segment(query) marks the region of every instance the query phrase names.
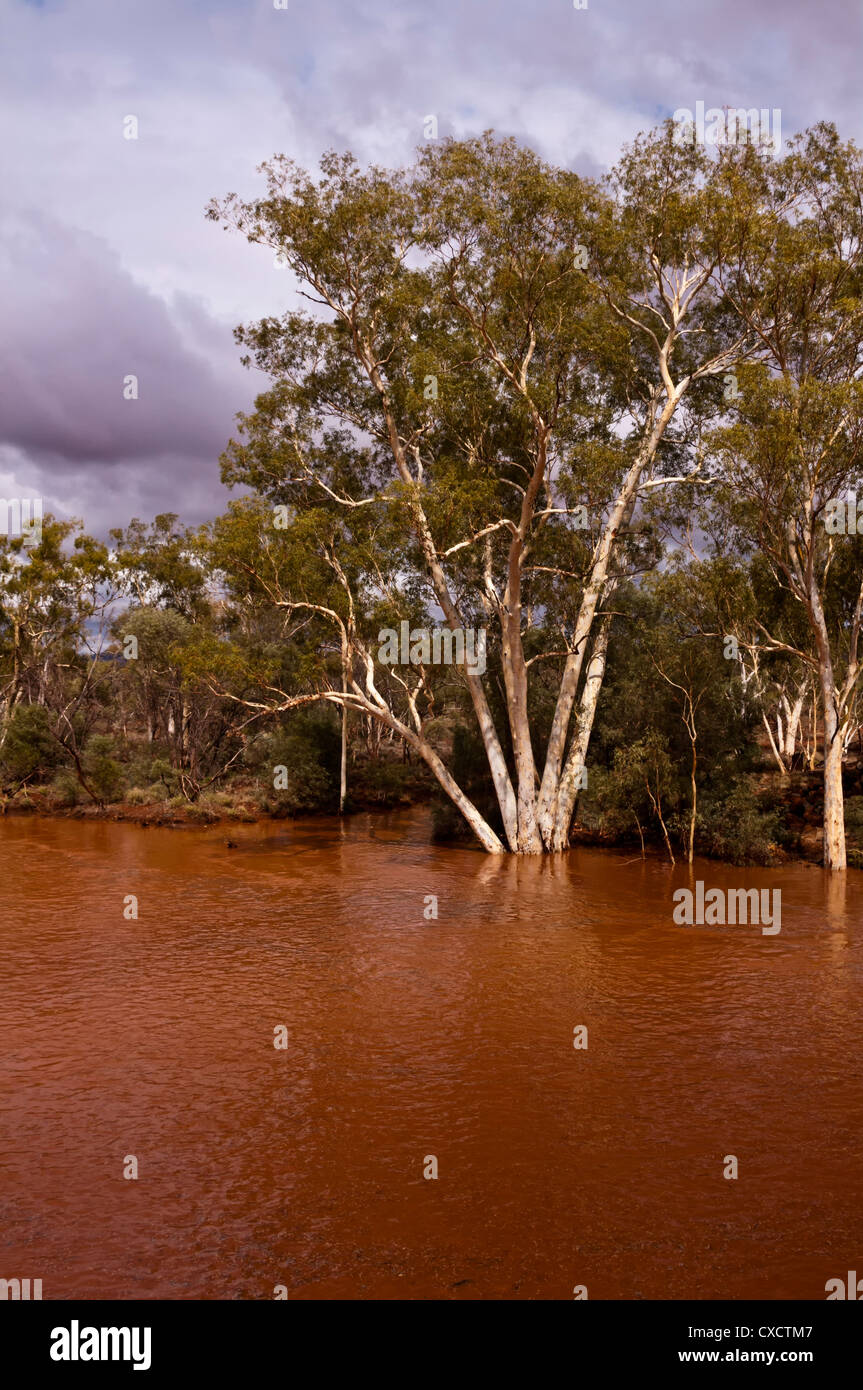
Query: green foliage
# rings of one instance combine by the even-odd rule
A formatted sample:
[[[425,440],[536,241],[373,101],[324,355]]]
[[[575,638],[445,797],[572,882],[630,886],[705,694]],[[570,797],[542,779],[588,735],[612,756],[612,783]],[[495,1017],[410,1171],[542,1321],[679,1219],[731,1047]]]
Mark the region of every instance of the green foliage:
[[[48,776],[59,764],[61,753],[60,746],[52,734],[50,715],[44,707],[37,705],[19,705],[15,710],[7,727],[5,740],[0,751],[0,767],[4,783],[23,783]]]
[[[765,805],[745,778],[734,781],[726,790],[715,786],[703,800],[699,816],[699,846],[704,854],[739,865],[752,864],[766,865],[775,861],[780,835],[780,818],[776,809]]]
[[[363,764],[351,770],[351,804],[368,804],[381,807],[395,807],[409,803],[426,794],[428,788],[427,779],[415,765],[402,762],[381,759]]]
[[[578,805],[585,826],[614,834],[638,832],[661,832],[662,819],[668,825],[670,817],[683,800],[683,780],[670,754],[667,739],[654,727],[642,737],[614,750],[611,768],[595,769],[588,774],[588,786]]]
[[[845,823],[848,830],[855,833],[856,838],[863,836],[863,796],[859,795],[845,798],[844,807]]]
[[[52,784],[52,790],[56,804],[61,807],[71,808],[88,799],[75,773],[70,769],[64,767],[57,772]]]
[[[246,750],[245,763],[257,775],[261,805],[273,814],[289,815],[338,810],[340,741],[338,727],[328,714],[303,713],[293,717],[287,725],[261,735]],[[284,767],[287,772],[287,788],[275,788],[275,768]]]
[[[115,750],[115,739],[109,735],[92,735],[86,745],[82,762],[87,784],[102,805],[121,799],[125,783],[124,768],[114,756]]]
[[[136,786],[132,786],[127,789],[124,799],[127,804],[135,806],[140,806],[152,804],[157,798],[153,797],[150,789],[143,788]]]
[[[496,829],[501,823],[482,740],[473,726],[460,723],[452,730],[452,751],[448,762],[455,780]],[[436,789],[432,801],[432,819],[433,837],[440,841],[471,840],[472,836],[468,826],[451,801]]]

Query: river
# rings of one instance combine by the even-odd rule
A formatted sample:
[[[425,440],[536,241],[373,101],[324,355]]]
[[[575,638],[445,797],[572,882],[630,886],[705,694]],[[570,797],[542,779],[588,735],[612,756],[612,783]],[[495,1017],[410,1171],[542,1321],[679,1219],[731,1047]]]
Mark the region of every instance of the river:
[[[569,1299],[582,1286],[591,1298],[823,1298],[826,1280],[863,1267],[863,1012],[863,921],[857,872],[837,884],[811,865],[745,870],[699,860],[692,876],[712,887],[781,889],[782,931],[674,924],[671,891],[691,883],[689,868],[586,847],[547,860],[493,860],[469,848],[434,847],[423,809],[368,817],[170,830],[69,819],[0,819],[0,911],[0,1277],[42,1278],[44,1298],[271,1298],[279,1285],[294,1299]]]

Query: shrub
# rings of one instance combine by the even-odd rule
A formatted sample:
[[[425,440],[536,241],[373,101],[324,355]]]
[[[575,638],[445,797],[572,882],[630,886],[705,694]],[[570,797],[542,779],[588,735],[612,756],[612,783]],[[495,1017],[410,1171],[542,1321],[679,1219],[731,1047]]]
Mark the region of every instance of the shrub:
[[[124,770],[121,764],[112,756],[115,750],[114,739],[109,735],[93,735],[87,742],[82,761],[84,772],[88,785],[96,795],[101,805],[119,800],[122,795],[125,781]]]
[[[846,829],[850,831],[863,832],[863,795],[846,798],[844,805],[844,812]]]
[[[83,790],[75,773],[70,768],[62,768],[57,774],[52,784],[52,788],[57,804],[66,807],[74,807],[78,805],[84,795]]]
[[[294,814],[336,810],[338,803],[340,736],[338,726],[328,715],[307,713],[293,719],[289,725],[269,732],[256,739],[245,754],[246,765],[257,774],[261,785],[260,800],[263,808],[273,814]],[[287,768],[287,788],[274,787],[274,769],[280,766]]]
[[[22,783],[54,771],[61,759],[60,746],[51,733],[49,716],[44,707],[36,705],[18,705],[9,722],[0,760],[4,782],[13,783]]]
[[[137,787],[131,787],[126,791],[124,799],[127,804],[132,805],[150,805],[156,798],[152,797],[148,789]]]
[[[367,763],[354,773],[353,790],[356,797],[382,807],[393,807],[410,800],[410,793],[415,789],[417,781],[417,769],[412,765],[399,762],[381,760]]]
[[[161,786],[161,798],[176,796],[178,789],[178,779],[176,773],[168,760],[163,758],[154,758],[150,765],[149,776],[152,783]]]
[[[700,852],[738,864],[769,864],[774,860],[780,831],[779,816],[775,808],[765,807],[755,794],[749,782],[741,779],[733,783],[724,797],[714,792],[703,797],[698,816],[696,845]]]

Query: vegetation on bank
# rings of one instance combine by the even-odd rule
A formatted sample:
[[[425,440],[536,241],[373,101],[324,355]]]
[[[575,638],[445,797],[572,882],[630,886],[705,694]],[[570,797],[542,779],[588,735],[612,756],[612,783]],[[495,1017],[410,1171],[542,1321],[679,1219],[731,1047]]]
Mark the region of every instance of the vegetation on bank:
[[[20,705],[10,720],[0,759],[0,814],[42,814],[125,820],[145,825],[193,826],[339,814],[342,728],[335,710],[307,710],[286,714],[277,726],[247,739],[243,754],[230,771],[194,794],[177,766],[176,748],[158,725],[151,741],[144,726],[134,727],[127,707],[126,735],[107,732],[122,683],[134,684],[138,672],[106,661],[102,697],[113,696],[73,758],[52,731],[52,711],[46,706]],[[587,785],[580,795],[572,842],[632,847],[633,853],[685,857],[690,829],[690,798],[678,728],[655,707],[647,721],[626,661],[612,671]],[[791,857],[820,861],[823,811],[820,769],[800,766],[783,774],[770,765],[770,755],[752,711],[742,745],[727,745],[724,761],[716,738],[704,748],[704,777],[699,779],[696,844],[698,854],[740,864],[775,864]],[[440,791],[428,768],[396,740],[368,740],[359,724],[349,730],[345,814],[429,804],[436,839],[473,843],[471,830]],[[482,744],[460,720],[441,718],[438,739],[461,781],[494,820],[493,792],[484,769]],[[849,866],[863,868],[863,758],[845,768],[845,808]],[[639,738],[622,744],[619,720],[637,720]],[[273,767],[287,768],[287,786],[274,787]],[[724,762],[723,779],[717,783],[715,770]]]
[[[0,540],[0,790],[7,803],[209,815],[297,814],[430,796],[438,835],[468,833],[490,853],[562,851],[580,834],[656,845],[672,859],[708,852],[743,862],[811,851],[812,815],[819,815],[823,863],[835,871],[856,859],[863,556],[856,499],[863,486],[863,157],[825,123],[799,137],[779,159],[747,141],[705,151],[669,123],[635,142],[606,181],[589,181],[494,136],[428,145],[408,170],[360,170],[349,156],[326,156],[314,177],[280,157],[267,166],[263,197],[212,205],[211,218],[269,248],[310,307],[239,328],[237,337],[269,382],[222,457],[223,482],[244,492],[213,523],[191,530],[169,514],[113,531],[107,545],[48,515],[37,534]],[[435,659],[429,630],[476,636],[476,663]],[[382,638],[407,627],[409,654]]]

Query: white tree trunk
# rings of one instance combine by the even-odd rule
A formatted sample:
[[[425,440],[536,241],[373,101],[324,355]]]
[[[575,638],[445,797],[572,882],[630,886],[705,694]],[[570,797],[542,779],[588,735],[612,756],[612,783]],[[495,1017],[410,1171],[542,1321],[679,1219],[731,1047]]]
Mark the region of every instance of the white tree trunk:
[[[809,594],[809,617],[814,631],[819,667],[819,680],[823,722],[824,788],[823,837],[823,866],[832,871],[844,871],[847,866],[844,819],[844,804],[842,780],[842,731],[840,726],[839,703],[826,623],[819,594],[813,581]]]
[[[790,762],[795,754],[800,728],[806,687],[804,682],[799,688],[798,693],[793,705],[791,705],[786,696],[782,698],[786,711],[786,723],[784,743],[784,756]]]
[[[611,623],[610,615],[602,619],[597,632],[582,692],[577,723],[567,763],[560,781],[556,815],[550,849],[561,850],[568,848],[570,831],[580,784],[580,774],[586,765],[586,758],[606,667],[607,653]]]
[[[832,699],[825,704],[824,733],[824,820],[823,825],[824,867],[833,871],[844,871],[847,866],[844,819],[844,798],[842,782],[842,740]]]

